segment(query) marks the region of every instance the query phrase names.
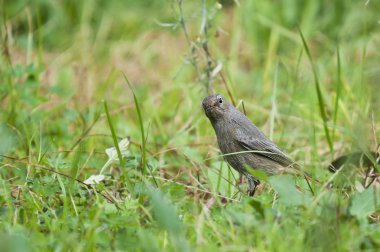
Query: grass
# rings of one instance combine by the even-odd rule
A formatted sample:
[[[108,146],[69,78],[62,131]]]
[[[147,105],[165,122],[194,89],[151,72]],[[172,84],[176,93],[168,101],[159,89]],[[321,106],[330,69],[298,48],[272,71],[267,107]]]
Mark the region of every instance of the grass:
[[[379,141],[380,99],[378,94],[379,64],[379,4],[375,1],[308,1],[290,0],[273,3],[266,1],[156,1],[104,1],[95,4],[91,1],[62,1],[58,4],[47,0],[31,1],[0,1],[1,29],[0,88],[0,251],[305,251],[356,250],[377,251],[380,245],[378,180],[368,188],[363,187],[363,171],[347,167],[332,175],[326,168],[332,158],[354,150],[376,150]],[[256,124],[320,183],[312,182],[314,197],[303,179],[287,175],[267,178],[254,198],[246,196],[247,183],[240,183],[239,175],[222,160],[212,128],[201,108],[201,101],[209,92],[218,92],[229,98]],[[103,172],[106,178],[97,185],[88,186],[81,183],[92,175],[97,175],[108,159],[105,150],[130,136],[130,155],[123,158],[118,148],[119,161]]]

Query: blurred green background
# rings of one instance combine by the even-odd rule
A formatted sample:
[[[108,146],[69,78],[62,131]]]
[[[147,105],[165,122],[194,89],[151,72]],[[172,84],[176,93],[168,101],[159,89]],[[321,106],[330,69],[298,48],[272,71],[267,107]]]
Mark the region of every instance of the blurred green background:
[[[126,251],[283,251],[376,250],[380,247],[379,206],[380,198],[377,181],[367,189],[363,187],[363,171],[348,169],[333,175],[325,169],[333,158],[350,151],[376,151],[379,139],[380,23],[380,2],[371,0],[308,1],[296,0],[272,1],[197,1],[183,0],[161,1],[73,0],[51,1],[1,0],[0,5],[1,48],[0,63],[0,224],[0,250],[23,251]],[[213,92],[221,93],[234,102],[269,137],[322,183],[313,185],[317,196],[309,195],[302,179],[287,176],[269,179],[253,199],[245,196],[246,184],[240,182],[239,175],[223,162],[217,147],[213,130],[201,108],[202,98]],[[106,179],[91,189],[78,183],[98,173],[108,159],[104,149],[115,145],[110,124],[119,140],[128,136],[131,140],[130,153],[121,164],[116,162],[105,171]],[[110,119],[106,115],[104,102],[108,104]],[[331,182],[334,189],[322,186]],[[71,179],[55,173],[68,174]]]

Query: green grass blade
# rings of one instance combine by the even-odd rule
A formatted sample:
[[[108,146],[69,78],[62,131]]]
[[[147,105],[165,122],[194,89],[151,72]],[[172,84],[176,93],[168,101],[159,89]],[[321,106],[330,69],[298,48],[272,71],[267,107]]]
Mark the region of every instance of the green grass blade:
[[[231,194],[232,190],[231,186],[232,176],[232,172],[230,167],[229,166],[228,173],[228,183],[229,181],[228,186],[228,191],[227,189],[228,194],[228,197],[231,197],[232,193]]]
[[[218,176],[216,189],[216,193],[218,193],[220,191],[220,187],[222,176],[223,163],[220,163]]]
[[[117,151],[117,153],[121,167],[125,168],[125,163],[123,158],[122,157],[121,152],[119,147],[117,138],[112,121],[110,115],[108,108],[107,102],[105,101],[103,101],[108,123],[109,125],[113,140],[115,147]]]
[[[326,139],[328,143],[330,150],[331,154],[333,151],[333,145],[327,125],[328,118],[327,117],[325,110],[325,106],[321,89],[316,69],[309,50],[308,46],[301,30],[299,28],[299,32],[306,52],[308,57],[311,64],[314,77],[316,90],[318,99],[319,108],[320,112],[323,122]]]
[[[142,150],[141,167],[141,171],[143,177],[146,173],[146,140],[144,126],[142,118],[142,115],[139,103],[137,98],[135,94],[132,86],[126,75],[123,73],[124,78],[132,92],[136,109],[139,121],[141,136],[141,146]]]
[[[79,169],[79,164],[81,153],[81,151],[85,149],[83,145],[84,145],[83,142],[79,145],[78,151],[74,152],[74,156],[71,162],[70,176],[74,178],[77,178],[78,173]]]
[[[337,118],[339,107],[339,101],[341,94],[342,85],[341,74],[341,65],[340,54],[339,45],[337,45],[337,74],[336,93],[336,97],[334,106],[333,123],[334,125],[332,133],[332,139],[334,139],[335,135],[335,131]]]

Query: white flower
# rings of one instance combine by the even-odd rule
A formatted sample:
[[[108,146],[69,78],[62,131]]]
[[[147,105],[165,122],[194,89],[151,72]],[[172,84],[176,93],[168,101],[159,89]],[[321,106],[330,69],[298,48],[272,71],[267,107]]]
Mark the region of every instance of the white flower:
[[[130,143],[128,138],[124,138],[118,143],[119,147],[122,157],[126,157],[129,153],[128,146],[129,148],[129,143]],[[109,147],[111,148],[107,148],[105,151],[108,157],[114,161],[119,161],[117,153],[116,147]]]
[[[102,168],[99,174],[102,174],[107,167],[116,162],[119,162],[119,160],[117,152],[116,147],[110,147],[105,150],[106,153],[109,158]],[[130,143],[129,138],[123,138],[118,144],[121,154],[122,158],[127,157],[129,154],[129,145]]]
[[[218,62],[217,66],[212,70],[211,76],[214,77],[221,71],[223,67],[223,63],[222,62]]]
[[[91,175],[89,178],[82,182],[88,185],[92,185],[97,184],[103,180],[104,180],[105,176],[103,175]]]

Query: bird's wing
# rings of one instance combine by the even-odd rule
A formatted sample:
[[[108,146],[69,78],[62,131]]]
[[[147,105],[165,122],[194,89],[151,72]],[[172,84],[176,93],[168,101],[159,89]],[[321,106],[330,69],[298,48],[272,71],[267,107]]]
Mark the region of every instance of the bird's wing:
[[[278,147],[272,142],[270,140],[264,139],[262,140],[247,136],[245,136],[239,135],[236,140],[238,144],[248,151],[258,151],[256,152],[252,152],[258,155],[260,155],[268,158],[284,166],[288,166],[292,164],[293,164],[293,162],[290,157],[286,154]]]

